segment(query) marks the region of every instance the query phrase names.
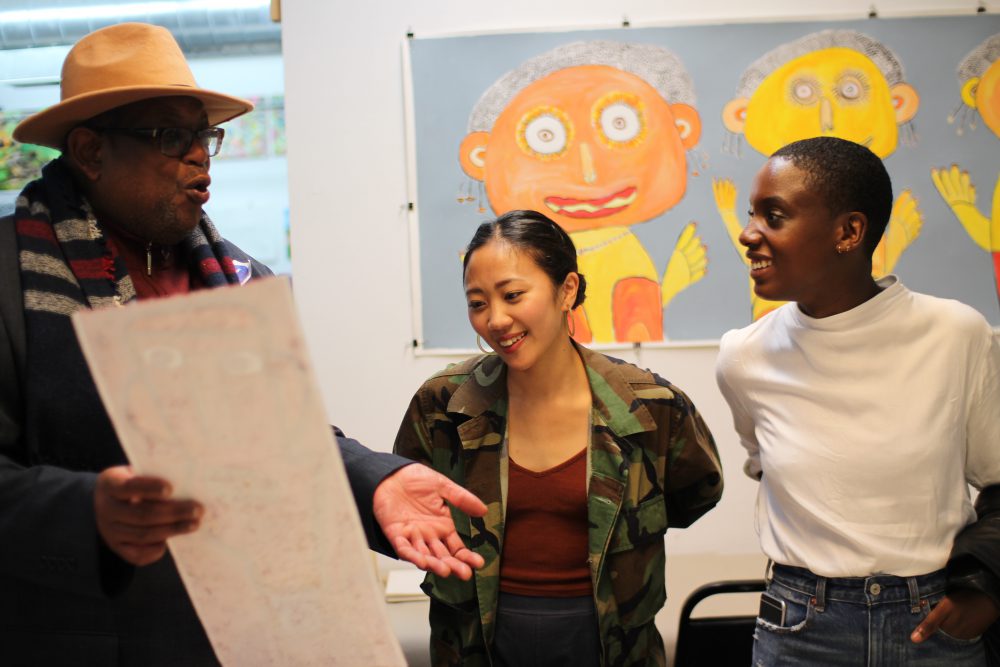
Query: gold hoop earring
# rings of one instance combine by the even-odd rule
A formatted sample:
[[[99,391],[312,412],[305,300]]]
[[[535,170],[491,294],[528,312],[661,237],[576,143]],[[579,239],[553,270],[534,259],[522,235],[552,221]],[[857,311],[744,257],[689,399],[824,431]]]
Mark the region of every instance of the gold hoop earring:
[[[567,325],[569,336],[572,338],[575,334],[575,320],[572,315],[572,309],[567,312]]]
[[[477,348],[485,354],[489,354],[493,353],[493,349],[484,349],[481,337],[477,334],[476,338],[477,342]]]

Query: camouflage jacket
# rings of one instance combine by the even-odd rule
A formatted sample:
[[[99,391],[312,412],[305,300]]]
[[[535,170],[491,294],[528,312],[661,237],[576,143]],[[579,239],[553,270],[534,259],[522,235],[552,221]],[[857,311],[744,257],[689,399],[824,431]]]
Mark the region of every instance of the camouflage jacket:
[[[722,490],[721,467],[713,438],[692,403],[683,393],[658,376],[627,363],[578,347],[587,371],[593,397],[591,441],[588,456],[589,560],[605,666],[667,665],[663,644],[653,620],[666,599],[664,533],[668,527],[686,527],[718,503]],[[426,463],[472,491],[489,506],[486,517],[473,519],[453,509],[454,522],[467,545],[485,558],[485,564],[470,582],[428,574],[422,587],[431,599],[431,651],[433,665],[489,666],[499,588],[499,560],[503,544],[507,466],[505,443],[507,404],[505,364],[495,355],[484,355],[456,364],[428,379],[413,397],[394,444],[396,453]]]

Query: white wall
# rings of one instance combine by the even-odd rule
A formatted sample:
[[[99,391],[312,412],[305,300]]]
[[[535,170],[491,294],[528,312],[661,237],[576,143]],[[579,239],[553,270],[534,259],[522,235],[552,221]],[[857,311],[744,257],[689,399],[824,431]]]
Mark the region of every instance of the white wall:
[[[404,204],[407,200],[401,47],[408,29],[419,35],[574,26],[614,27],[627,15],[633,25],[823,17],[853,18],[867,16],[871,1],[733,0],[634,0],[616,3],[605,0],[507,0],[502,3],[461,0],[382,0],[375,2],[322,2],[315,0],[282,1],[292,245],[297,299],[332,421],[374,449],[389,450],[407,400],[423,379],[456,357],[416,356],[411,348],[410,255]],[[643,349],[639,359],[628,350],[616,354],[660,373],[692,395],[715,435],[726,470],[726,492],[720,506],[692,528],[668,537],[670,553],[757,553],[752,516],[756,486],[741,474],[743,456],[731,428],[728,411],[714,383],[713,369],[717,347],[696,349]],[[875,4],[881,16],[933,13],[974,13],[978,0],[881,0]],[[991,13],[1000,10],[1000,0],[986,4]]]

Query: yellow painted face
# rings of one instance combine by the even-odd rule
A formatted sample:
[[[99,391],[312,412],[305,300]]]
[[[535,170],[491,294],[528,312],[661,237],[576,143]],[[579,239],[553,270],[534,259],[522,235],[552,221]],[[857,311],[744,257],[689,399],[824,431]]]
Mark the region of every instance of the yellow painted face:
[[[602,227],[630,225],[651,219],[675,205],[685,193],[687,177],[685,150],[695,144],[700,134],[700,121],[694,108],[681,104],[669,105],[654,88],[638,77],[608,66],[580,66],[563,69],[532,83],[514,97],[497,119],[481,156],[486,190],[492,207],[498,214],[513,209],[533,209],[545,213],[570,232]]]
[[[990,128],[996,136],[1000,137],[1000,60],[996,60],[981,77],[976,89],[975,99],[977,108],[986,126]]]
[[[760,84],[747,105],[744,130],[748,142],[754,149],[768,156],[781,147],[794,141],[817,136],[833,136],[865,145],[882,159],[895,151],[898,140],[896,104],[885,77],[871,59],[852,49],[835,47],[815,51],[788,62],[767,76]]]

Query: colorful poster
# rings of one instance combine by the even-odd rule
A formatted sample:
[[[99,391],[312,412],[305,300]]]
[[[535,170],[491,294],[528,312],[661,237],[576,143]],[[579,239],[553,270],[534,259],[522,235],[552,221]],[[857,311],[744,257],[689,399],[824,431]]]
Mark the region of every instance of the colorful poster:
[[[1000,102],[996,55],[1000,16],[975,16],[601,30],[409,39],[416,174],[415,210],[419,250],[418,344],[429,349],[473,347],[475,336],[467,322],[459,257],[478,223],[514,208],[539,209],[565,228],[576,242],[580,267],[588,282],[587,300],[576,321],[576,339],[595,344],[715,340],[729,328],[745,326],[777,305],[752,297],[739,236],[752,177],[774,150],[796,139],[827,134],[863,143],[884,159],[894,182],[895,201],[889,226],[873,257],[873,275],[896,273],[911,289],[965,301],[1000,326],[1000,301],[995,274],[1000,218],[988,200],[1000,170],[1000,139],[991,123]]]

